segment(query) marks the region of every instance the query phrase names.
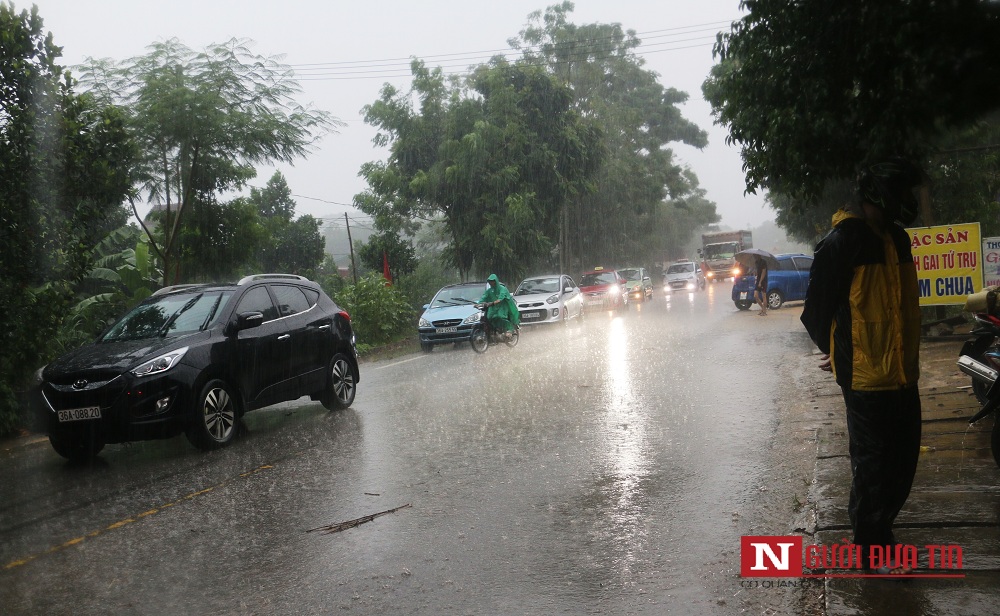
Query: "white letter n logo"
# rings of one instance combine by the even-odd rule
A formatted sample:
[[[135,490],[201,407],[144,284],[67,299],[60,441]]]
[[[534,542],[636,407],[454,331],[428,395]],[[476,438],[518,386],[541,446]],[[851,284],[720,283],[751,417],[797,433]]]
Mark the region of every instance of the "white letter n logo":
[[[770,543],[751,543],[755,551],[755,564],[750,569],[754,571],[766,571],[772,568],[776,570],[785,571],[790,571],[789,550],[794,544],[792,543],[775,543],[774,545],[778,546],[781,554],[780,559],[775,553]],[[765,566],[763,561],[765,554],[770,561],[771,567]]]

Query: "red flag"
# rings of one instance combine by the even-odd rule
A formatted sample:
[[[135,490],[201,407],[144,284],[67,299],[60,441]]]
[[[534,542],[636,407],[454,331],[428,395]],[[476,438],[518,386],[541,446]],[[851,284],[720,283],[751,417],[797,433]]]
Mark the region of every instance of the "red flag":
[[[387,285],[391,285],[393,281],[392,282],[392,278],[388,262],[387,255],[385,251],[383,251],[383,275],[387,282]]]

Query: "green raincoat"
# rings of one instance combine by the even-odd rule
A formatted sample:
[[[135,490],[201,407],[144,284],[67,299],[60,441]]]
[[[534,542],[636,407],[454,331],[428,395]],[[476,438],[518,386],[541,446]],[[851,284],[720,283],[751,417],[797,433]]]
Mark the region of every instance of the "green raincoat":
[[[491,326],[497,331],[512,331],[515,325],[519,324],[519,312],[511,294],[505,286],[500,283],[496,274],[491,274],[488,278],[488,287],[480,299],[479,303],[489,303],[499,301],[495,304],[486,307],[486,316]]]

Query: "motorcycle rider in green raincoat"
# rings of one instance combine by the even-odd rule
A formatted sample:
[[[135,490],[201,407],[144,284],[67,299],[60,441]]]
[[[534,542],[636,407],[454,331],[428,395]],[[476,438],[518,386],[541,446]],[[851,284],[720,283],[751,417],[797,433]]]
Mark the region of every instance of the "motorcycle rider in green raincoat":
[[[514,328],[519,322],[519,312],[511,294],[505,286],[500,283],[496,274],[492,274],[487,278],[488,287],[478,301],[486,307],[486,318],[493,329],[498,332],[504,332],[509,339]]]

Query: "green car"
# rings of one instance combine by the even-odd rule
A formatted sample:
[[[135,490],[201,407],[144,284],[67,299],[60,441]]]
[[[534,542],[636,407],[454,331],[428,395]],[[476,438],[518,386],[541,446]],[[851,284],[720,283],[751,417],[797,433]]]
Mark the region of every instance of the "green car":
[[[630,301],[647,301],[653,298],[653,289],[651,279],[648,272],[645,268],[637,267],[618,269],[619,274],[626,279],[627,294]]]

